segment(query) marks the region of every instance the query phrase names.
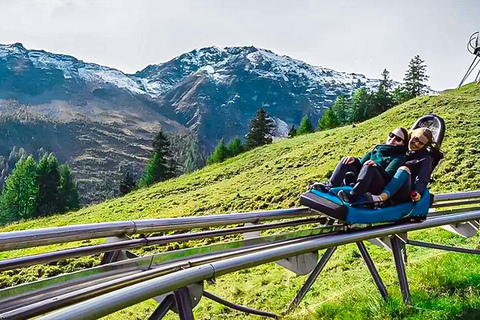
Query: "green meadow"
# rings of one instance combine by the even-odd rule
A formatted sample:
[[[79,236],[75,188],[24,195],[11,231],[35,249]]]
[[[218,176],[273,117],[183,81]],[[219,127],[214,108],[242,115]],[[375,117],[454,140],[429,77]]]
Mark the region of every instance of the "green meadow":
[[[0,232],[74,224],[124,220],[202,215],[295,207],[299,205],[299,196],[311,182],[326,180],[342,156],[349,155],[361,156],[378,143],[383,143],[390,130],[398,126],[410,127],[418,117],[433,112],[445,119],[447,130],[442,148],[446,157],[434,174],[435,182],[429,187],[433,193],[457,192],[480,189],[480,86],[470,84],[459,90],[450,90],[435,96],[422,96],[395,107],[377,117],[362,123],[284,140],[245,153],[219,164],[209,166],[199,171],[170,180],[97,205],[87,207],[75,212],[12,224],[2,228]],[[367,245],[390,295],[388,303],[383,301],[355,245],[339,247],[297,310],[285,319],[476,319],[480,317],[480,257],[408,246],[407,270],[413,305],[409,307],[403,304],[396,277],[392,254],[375,246]],[[306,279],[274,264],[268,264],[219,277],[215,286],[206,285],[206,289],[224,298],[250,307],[278,313],[284,311]],[[51,264],[0,273],[0,286],[5,287],[99,264],[99,256],[71,259]],[[466,239],[438,228],[409,234],[411,238],[445,244],[476,248],[480,236]],[[203,298],[194,311],[197,319],[252,319],[259,318],[234,311]],[[147,319],[157,305],[151,300],[110,315],[106,319]],[[0,253],[0,259],[20,255],[68,247],[64,245],[12,251]],[[185,244],[173,244],[169,247],[136,250],[138,254],[180,247]],[[83,241],[82,245],[96,243],[96,241]],[[167,319],[175,319],[176,315],[168,314]]]

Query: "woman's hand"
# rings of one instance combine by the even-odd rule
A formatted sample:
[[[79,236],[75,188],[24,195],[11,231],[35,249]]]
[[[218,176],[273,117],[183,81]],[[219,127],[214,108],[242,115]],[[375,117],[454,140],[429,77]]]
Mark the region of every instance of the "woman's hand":
[[[417,202],[421,199],[421,195],[417,192],[415,191],[411,191],[410,194],[412,201]]]
[[[351,156],[346,157],[342,158],[341,162],[344,164],[350,164],[354,163],[355,159],[355,157]]]
[[[369,160],[365,162],[364,165],[369,166],[377,166],[377,165],[373,160]]]

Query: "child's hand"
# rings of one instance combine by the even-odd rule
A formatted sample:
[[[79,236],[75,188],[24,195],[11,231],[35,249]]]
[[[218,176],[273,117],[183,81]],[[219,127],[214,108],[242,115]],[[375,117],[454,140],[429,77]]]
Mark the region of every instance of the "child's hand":
[[[371,166],[377,166],[377,165],[373,160],[369,160],[365,162],[364,165]]]

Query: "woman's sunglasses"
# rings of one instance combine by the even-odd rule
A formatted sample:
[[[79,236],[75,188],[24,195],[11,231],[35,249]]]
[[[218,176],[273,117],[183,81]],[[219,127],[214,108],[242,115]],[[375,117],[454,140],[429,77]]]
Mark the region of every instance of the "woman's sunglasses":
[[[403,142],[403,139],[394,134],[395,133],[390,132],[388,136],[389,136],[389,138],[396,140],[394,141],[401,143],[399,142]]]

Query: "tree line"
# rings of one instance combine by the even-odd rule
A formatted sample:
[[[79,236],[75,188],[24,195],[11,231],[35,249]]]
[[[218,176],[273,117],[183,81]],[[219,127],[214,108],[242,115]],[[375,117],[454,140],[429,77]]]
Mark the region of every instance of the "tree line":
[[[374,117],[396,105],[402,103],[425,93],[427,87],[426,82],[429,77],[426,73],[426,68],[425,61],[421,59],[417,54],[410,62],[404,77],[402,85],[393,88],[393,84],[388,70],[384,69],[381,75],[381,79],[378,88],[377,92],[370,92],[365,88],[360,88],[355,91],[351,97],[344,95],[338,96],[333,105],[327,110],[319,121],[317,127],[319,131],[333,128],[356,122],[360,122]]]
[[[403,84],[394,88],[389,71],[384,68],[377,92],[370,92],[363,87],[356,90],[351,97],[340,95],[319,121],[317,125],[317,130],[325,130],[352,123],[363,121],[379,114],[394,106],[424,93],[427,87],[426,82],[428,78],[425,63],[417,54],[410,62],[403,80]],[[167,134],[161,130],[156,135],[152,143],[153,151],[142,177],[136,182],[131,172],[124,173],[119,190],[122,195],[128,193],[136,188],[149,186],[157,182],[164,181],[184,173],[191,172],[199,168],[198,149],[198,143],[197,138],[192,138],[187,144],[183,164],[178,163],[175,158],[171,142]],[[272,142],[275,128],[275,122],[264,109],[260,108],[250,123],[248,131],[245,137],[245,145],[238,136],[227,143],[222,137],[213,152],[206,161],[207,165],[222,162],[241,153]],[[314,127],[308,116],[304,116],[298,128],[293,125],[290,130],[288,136],[292,137],[314,132]]]
[[[119,191],[122,196],[138,188],[146,187],[158,182],[164,181],[184,173],[191,172],[200,167],[196,166],[197,160],[194,154],[198,142],[195,140],[187,146],[185,161],[182,165],[175,160],[172,145],[168,136],[164,131],[160,130],[155,136],[152,143],[152,155],[146,166],[144,173],[137,182],[130,171],[126,171],[123,175],[119,187]],[[275,124],[264,109],[260,107],[255,116],[251,121],[248,132],[246,136],[246,142],[244,145],[238,136],[227,144],[222,137],[213,152],[207,160],[207,165],[222,162],[228,158],[262,145],[273,142],[273,132],[275,129]]]
[[[76,183],[67,164],[60,165],[56,157],[51,154],[44,154],[37,163],[32,155],[26,156],[22,155],[16,163],[14,168],[5,180],[5,184],[2,192],[0,196],[0,224],[37,217],[43,217],[55,213],[59,213],[79,208],[79,197]]]
[[[223,138],[222,138],[209,158],[206,164],[210,164],[222,162],[226,159],[237,155],[241,153],[263,145],[271,143],[273,140],[273,133],[275,129],[275,122],[262,107],[257,112],[255,117],[251,121],[249,125],[249,130],[245,137],[246,142],[244,145],[238,136],[236,137],[226,145]]]

